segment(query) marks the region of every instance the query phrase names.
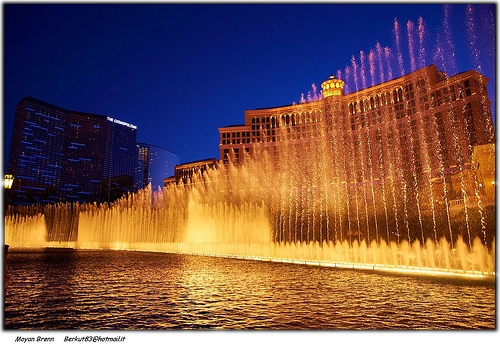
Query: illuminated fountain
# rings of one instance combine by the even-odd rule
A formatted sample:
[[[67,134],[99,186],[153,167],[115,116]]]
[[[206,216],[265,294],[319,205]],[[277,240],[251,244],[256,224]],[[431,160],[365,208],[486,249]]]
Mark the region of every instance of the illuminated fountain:
[[[469,238],[454,237],[453,243],[447,235],[447,225],[437,236],[435,232],[446,221],[447,209],[435,210],[431,215],[407,216],[419,210],[404,198],[404,181],[389,178],[383,182],[345,183],[351,176],[350,165],[351,153],[340,151],[336,136],[326,135],[323,128],[317,145],[294,145],[291,140],[283,141],[281,156],[287,157],[279,171],[272,167],[270,157],[263,152],[251,162],[238,167],[231,164],[213,169],[204,174],[195,175],[190,184],[172,185],[156,192],[148,188],[124,198],[112,205],[66,205],[45,207],[44,214],[29,216],[13,215],[6,218],[6,243],[13,247],[70,247],[82,249],[120,249],[215,255],[365,269],[403,269],[422,272],[459,273],[470,275],[489,275],[495,272],[495,240],[483,243],[480,236]],[[431,225],[423,239],[419,227],[419,220]],[[77,216],[78,228],[75,234],[74,226]],[[349,159],[339,159],[345,153]],[[313,159],[301,159],[311,155]],[[398,162],[396,157],[391,166]]]
[[[275,173],[268,178],[252,173],[257,168],[261,169],[264,162],[236,168],[232,166],[215,169],[204,175],[197,175],[190,186],[181,185],[166,188],[164,192],[145,189],[110,206],[80,205],[49,206],[49,210],[57,209],[60,213],[79,212],[78,234],[74,240],[48,240],[48,231],[44,215],[26,216],[11,216],[6,218],[6,242],[12,247],[70,247],[82,249],[120,249],[215,255],[369,269],[397,268],[423,272],[433,271],[474,274],[482,273],[487,274],[494,273],[495,241],[489,249],[477,237],[470,248],[460,237],[455,241],[453,250],[444,236],[436,242],[430,236],[424,243],[416,239],[386,240],[385,225],[380,224],[379,236],[373,236],[368,242],[368,234],[352,230],[358,219],[349,219],[341,210],[343,202],[345,207],[345,184],[314,184],[329,179],[319,177],[291,178],[288,173]],[[68,221],[52,224],[51,232],[54,239],[68,234]],[[323,171],[320,160],[315,173]],[[358,222],[374,223],[373,219],[367,220],[363,218]],[[289,163],[299,168],[298,161]],[[384,209],[379,217],[385,217]]]
[[[378,44],[367,56],[362,51],[358,62],[354,55],[342,81],[340,71],[322,84],[323,92],[318,98],[317,92],[295,105],[291,115],[277,118],[278,141],[273,156],[264,149],[256,149],[252,156],[244,156],[245,164],[222,164],[204,174],[195,175],[188,185],[174,184],[157,191],[147,188],[123,198],[112,205],[71,205],[47,206],[42,212],[34,211],[26,216],[14,215],[6,216],[6,243],[13,247],[71,247],[81,249],[119,249],[214,255],[364,269],[387,269],[420,272],[449,273],[476,276],[495,276],[495,251],[494,220],[488,215],[477,178],[470,188],[461,174],[458,202],[462,211],[459,217],[452,213],[452,195],[445,170],[445,157],[439,152],[436,167],[431,157],[436,154],[431,145],[419,146],[421,166],[417,164],[416,147],[427,139],[422,128],[416,129],[406,138],[411,154],[404,154],[405,145],[395,143],[404,136],[404,129],[382,122],[380,133],[360,130],[347,134],[337,115],[348,111],[339,100],[349,84],[353,93],[394,78],[394,71],[405,74],[401,49],[400,25],[395,20],[396,54]],[[411,70],[421,68],[425,62],[424,25],[421,17],[417,28],[411,21],[407,25]],[[451,138],[450,154],[458,161],[463,153],[459,136]],[[385,107],[372,121],[380,124],[379,118],[390,117]],[[433,139],[439,136],[438,129],[433,122],[428,125]],[[412,128],[411,116],[399,121]],[[449,45],[443,45],[437,48],[437,58]],[[296,127],[313,128],[303,132],[297,131]],[[395,61],[398,68],[392,68],[391,61]],[[360,97],[355,104],[366,101]]]

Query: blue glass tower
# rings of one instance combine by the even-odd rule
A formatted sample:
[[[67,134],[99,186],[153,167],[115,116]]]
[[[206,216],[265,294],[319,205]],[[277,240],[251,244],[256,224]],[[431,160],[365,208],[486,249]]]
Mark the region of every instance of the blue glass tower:
[[[136,157],[136,126],[105,116],[66,110],[27,96],[17,105],[13,137],[9,161],[8,174],[14,175],[14,183],[8,194],[8,204],[25,204],[67,202],[109,202],[134,189],[133,180]]]
[[[137,143],[138,158],[136,168],[136,188],[143,188],[151,184],[152,188],[156,190],[159,187],[163,187],[164,183],[164,179],[174,175],[175,166],[180,164],[180,158],[166,148],[144,143]]]

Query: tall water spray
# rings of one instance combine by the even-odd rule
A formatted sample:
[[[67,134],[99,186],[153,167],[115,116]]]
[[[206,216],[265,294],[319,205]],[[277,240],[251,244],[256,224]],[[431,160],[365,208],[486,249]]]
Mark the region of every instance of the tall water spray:
[[[322,158],[325,152],[313,152],[312,147],[300,147],[286,148],[304,150],[300,153],[317,154],[300,173],[306,173],[307,178],[290,178],[288,171],[274,171],[269,179],[255,172],[264,170],[265,159],[242,166],[222,166],[203,175],[195,176],[192,184],[173,186],[162,191],[143,190],[122,199],[112,205],[72,205],[48,206],[43,212],[48,215],[21,216],[15,215],[6,217],[6,242],[13,247],[70,247],[82,249],[123,249],[198,254],[209,254],[260,259],[316,263],[325,265],[399,268],[442,271],[491,273],[495,271],[494,258],[494,240],[490,249],[476,239],[471,247],[458,238],[453,251],[445,236],[436,241],[429,237],[424,241],[403,239],[399,242],[386,240],[387,234],[373,231],[370,242],[366,220],[358,222],[349,217],[353,208],[348,199],[344,183],[330,175],[326,178],[318,178],[317,173],[324,173],[324,165],[333,163]],[[77,237],[69,238],[67,222],[51,222],[51,239],[46,219],[55,211],[79,216]],[[304,164],[297,155],[292,154],[287,164],[296,168]],[[357,216],[374,216],[370,214],[360,212]],[[346,169],[333,169],[337,174]],[[380,200],[375,208],[383,208]],[[330,149],[337,150],[330,145],[325,145]],[[336,160],[333,165],[344,162]]]

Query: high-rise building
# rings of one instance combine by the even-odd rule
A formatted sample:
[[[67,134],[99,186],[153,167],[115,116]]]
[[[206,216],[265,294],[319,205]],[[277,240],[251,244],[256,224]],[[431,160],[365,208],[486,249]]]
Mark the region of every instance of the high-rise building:
[[[137,143],[138,158],[136,168],[136,189],[144,188],[150,184],[155,191],[159,187],[164,187],[164,179],[170,176],[174,175],[174,169],[176,165],[179,165],[180,161],[179,157],[167,149],[154,145],[143,143]]]
[[[431,65],[400,77],[344,96],[344,81],[332,77],[322,84],[323,98],[317,101],[274,108],[267,108],[245,111],[245,124],[219,128],[220,138],[220,159],[225,163],[240,164],[254,155],[256,150],[266,149],[274,159],[275,167],[279,169],[280,151],[285,142],[296,144],[315,141],[321,136],[329,135],[336,138],[337,146],[335,150],[337,155],[347,154],[355,150],[360,153],[354,156],[356,171],[361,171],[364,166],[377,166],[373,171],[373,179],[389,175],[389,169],[400,168],[402,172],[420,175],[444,170],[448,174],[453,174],[471,164],[473,146],[494,143],[495,135],[491,112],[491,106],[486,87],[488,78],[473,70],[448,77],[435,66]],[[400,166],[389,166],[389,151],[398,146]],[[346,157],[338,156],[340,160]]]
[[[109,202],[134,189],[134,169],[136,161],[136,126],[110,117],[66,110],[27,96],[17,105],[12,143],[7,173],[13,176],[14,181],[8,195],[9,204],[28,205],[39,203],[74,202]]]
[[[488,78],[473,70],[460,73],[449,77],[431,65],[400,77],[344,95],[344,81],[332,76],[322,84],[322,97],[318,100],[286,106],[245,111],[245,124],[220,128],[220,160],[225,164],[249,166],[253,177],[261,181],[279,203],[272,208],[276,233],[293,233],[295,228],[320,228],[316,236],[330,239],[339,233],[347,233],[350,238],[370,240],[381,237],[379,231],[383,228],[385,240],[410,240],[444,236],[453,241],[459,235],[470,240],[474,237],[491,238],[483,227],[484,219],[494,213],[494,167],[490,160],[494,153],[495,133],[487,89]],[[294,218],[287,215],[286,210],[296,209]],[[285,194],[293,200],[287,203]],[[309,240],[309,234],[300,237]]]

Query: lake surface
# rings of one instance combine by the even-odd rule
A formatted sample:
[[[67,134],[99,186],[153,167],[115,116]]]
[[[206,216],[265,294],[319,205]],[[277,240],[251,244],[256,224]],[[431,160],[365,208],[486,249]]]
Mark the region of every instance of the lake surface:
[[[54,249],[10,250],[8,260],[11,281],[5,299],[4,329],[293,329],[495,329],[495,284],[471,280],[382,274],[364,271],[203,256],[125,251],[97,251]]]

